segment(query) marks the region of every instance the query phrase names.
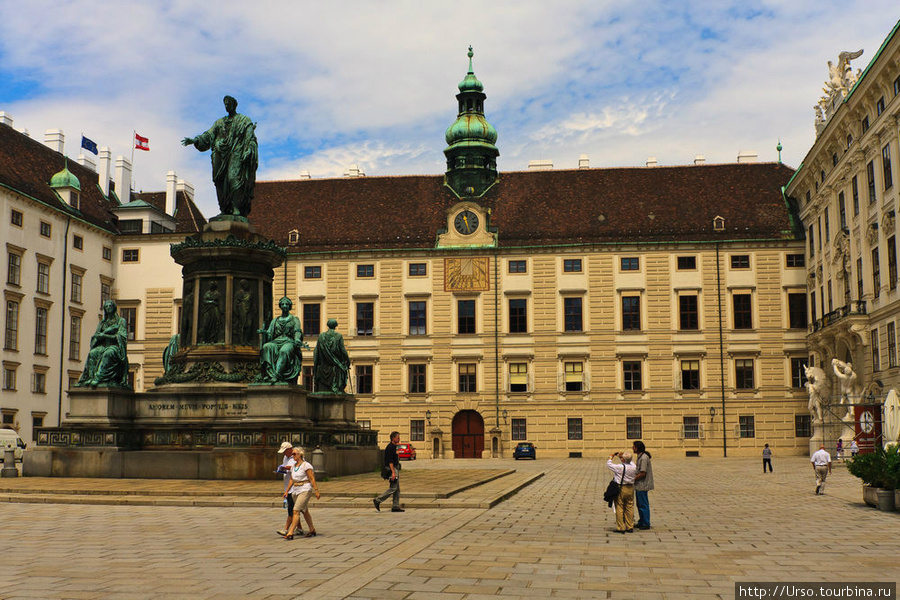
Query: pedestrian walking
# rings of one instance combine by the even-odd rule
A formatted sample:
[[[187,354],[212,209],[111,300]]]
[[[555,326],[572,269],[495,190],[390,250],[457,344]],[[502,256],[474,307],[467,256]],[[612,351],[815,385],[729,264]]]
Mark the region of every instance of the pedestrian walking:
[[[811,461],[816,477],[816,495],[823,493],[826,479],[832,470],[832,463],[830,454],[825,449],[825,445],[821,444],[819,450],[814,453],[811,457]]]
[[[290,483],[290,469],[295,463],[293,456],[293,449],[290,442],[284,441],[279,450],[279,454],[283,455],[282,463],[275,472],[283,474],[283,493],[287,491]],[[287,511],[287,520],[283,530],[277,530],[277,534],[284,537],[291,526],[293,513],[293,496],[285,496],[284,505]]]
[[[844,456],[843,440],[839,438],[836,443],[836,460],[843,460]]]
[[[850,446],[851,458],[855,458],[859,452],[857,441],[854,438],[851,442]]]
[[[763,464],[764,474],[766,473],[768,467],[768,472],[773,472],[772,461],[773,452],[770,448],[768,443],[766,443],[762,452],[763,460]]]
[[[616,452],[609,456],[607,466],[617,481],[621,481],[620,490],[615,502],[616,524],[616,531],[623,534],[633,532],[634,524],[634,483],[637,472],[636,466],[632,461],[632,452]],[[621,463],[617,464],[612,460],[617,457]]]
[[[310,538],[317,535],[308,506],[311,493],[315,494],[316,499],[320,499],[320,493],[316,482],[312,465],[304,460],[304,452],[303,447],[293,448],[292,456],[295,464],[290,467],[290,481],[287,489],[284,493],[284,497],[293,496],[293,515],[290,527],[284,536],[284,540],[292,540],[295,534],[303,535],[303,531],[299,524],[301,513],[304,517],[309,529],[304,537]]]
[[[654,489],[654,484],[651,460],[652,456],[646,449],[645,444],[641,441],[635,441],[633,444],[633,452],[636,453],[635,464],[637,472],[634,485],[635,495],[635,501],[638,513],[638,520],[634,527],[644,530],[650,529],[650,516],[649,491]]]
[[[390,441],[385,448],[384,453],[384,471],[386,474],[388,467],[390,470],[390,485],[388,489],[373,501],[376,510],[380,511],[380,504],[390,496],[393,496],[392,503],[392,512],[405,512],[400,505],[400,486],[399,482],[400,464],[396,448],[400,441],[400,433],[395,431],[390,433]]]

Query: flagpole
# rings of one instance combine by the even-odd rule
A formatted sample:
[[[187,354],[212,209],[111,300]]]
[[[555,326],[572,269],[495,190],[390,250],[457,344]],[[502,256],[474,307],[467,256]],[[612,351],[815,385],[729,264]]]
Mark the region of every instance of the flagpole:
[[[133,133],[131,143],[131,159],[132,173],[134,169],[134,155],[135,145],[136,135],[136,131],[133,130]]]

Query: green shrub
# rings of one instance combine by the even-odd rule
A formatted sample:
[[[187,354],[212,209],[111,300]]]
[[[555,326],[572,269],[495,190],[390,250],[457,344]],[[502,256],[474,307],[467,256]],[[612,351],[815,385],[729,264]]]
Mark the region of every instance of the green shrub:
[[[893,445],[886,450],[878,445],[873,453],[859,454],[848,463],[848,469],[851,474],[861,479],[863,483],[879,488],[890,489],[900,489],[900,445]]]

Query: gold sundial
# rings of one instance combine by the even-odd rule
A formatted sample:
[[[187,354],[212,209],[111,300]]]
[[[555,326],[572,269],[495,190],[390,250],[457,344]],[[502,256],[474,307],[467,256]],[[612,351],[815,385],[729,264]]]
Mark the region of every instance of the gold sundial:
[[[473,258],[445,258],[445,281],[444,289],[448,292],[467,292],[486,291],[490,289],[489,270],[489,257],[477,257]]]

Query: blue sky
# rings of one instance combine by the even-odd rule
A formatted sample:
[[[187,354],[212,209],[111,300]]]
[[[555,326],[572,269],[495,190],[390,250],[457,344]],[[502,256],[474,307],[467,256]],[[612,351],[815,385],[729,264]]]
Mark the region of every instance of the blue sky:
[[[297,1],[90,1],[0,0],[0,109],[40,141],[48,128],[64,130],[68,156],[78,157],[81,132],[117,155],[130,156],[132,130],[149,138],[151,151],[135,156],[135,189],[163,190],[169,169],[194,185],[198,204],[208,218],[218,213],[207,154],[179,145],[180,138],[199,134],[224,113],[221,98],[227,93],[239,99],[238,110],[258,122],[260,157],[259,179],[291,179],[308,170],[314,178],[340,176],[350,164],[358,164],[368,176],[443,173],[444,131],[456,117],[456,85],[467,72],[467,45],[474,45],[476,75],[485,84],[487,118],[497,128],[500,171],[525,170],[530,159],[552,159],[556,168],[576,168],[580,154],[588,154],[592,167],[640,166],[652,155],[663,165],[690,164],[698,153],[710,163],[733,162],[740,151],[756,151],[761,161],[776,161],[775,145],[781,138],[784,163],[797,167],[814,140],[814,108],[828,74],[826,63],[842,51],[865,49],[853,67],[864,68],[900,16],[896,0],[710,2],[504,1],[483,2],[353,1],[317,3]]]

